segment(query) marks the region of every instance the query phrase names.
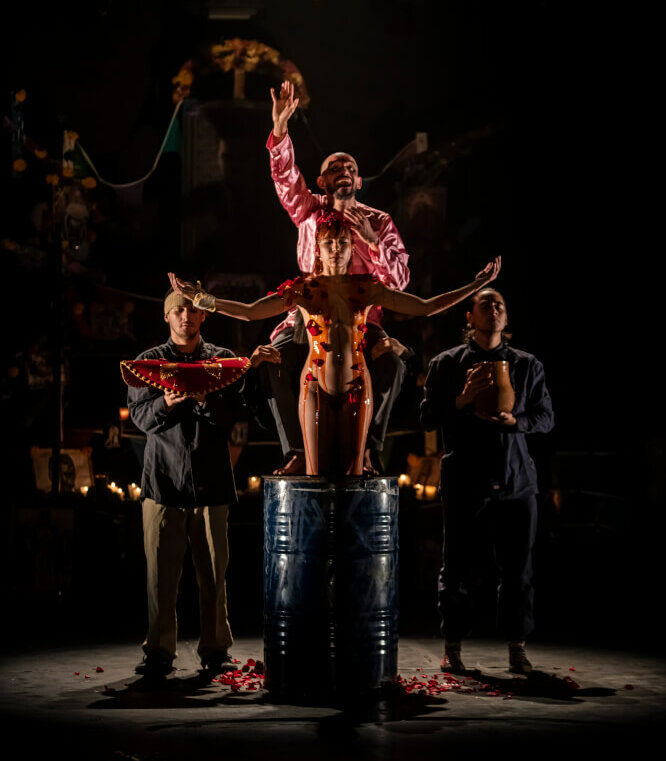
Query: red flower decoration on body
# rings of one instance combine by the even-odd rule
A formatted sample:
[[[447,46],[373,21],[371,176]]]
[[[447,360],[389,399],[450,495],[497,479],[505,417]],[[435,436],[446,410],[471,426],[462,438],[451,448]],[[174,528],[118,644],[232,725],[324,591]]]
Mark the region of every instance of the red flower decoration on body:
[[[311,382],[316,380],[315,376],[310,372],[308,372],[305,379],[305,383]]]
[[[316,359],[315,358],[312,362],[315,366],[320,367],[324,365],[326,360],[319,358]]]
[[[277,292],[280,297],[282,297],[286,289],[292,286],[295,281],[289,279],[280,284],[277,289]]]
[[[358,330],[362,333],[367,333],[368,329],[367,324],[363,323],[362,323],[357,326],[357,330]]]
[[[330,352],[332,348],[332,344],[325,342],[320,342],[320,346],[327,352]]]
[[[322,330],[316,322],[312,319],[310,319],[305,327],[312,336],[316,336],[322,333]]]
[[[356,349],[356,351],[363,352],[367,346],[367,342],[365,338],[364,338],[357,344]]]

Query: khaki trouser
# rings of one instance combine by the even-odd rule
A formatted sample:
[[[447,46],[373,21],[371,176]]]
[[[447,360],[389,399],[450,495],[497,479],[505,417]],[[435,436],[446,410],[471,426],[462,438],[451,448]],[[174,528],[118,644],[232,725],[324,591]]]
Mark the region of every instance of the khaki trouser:
[[[147,564],[147,588],[149,623],[148,633],[143,646],[144,652],[156,651],[170,658],[176,657],[177,629],[176,601],[188,539],[190,544],[199,590],[200,628],[199,655],[203,656],[227,650],[233,642],[227,615],[225,575],[228,562],[227,505],[192,508],[169,507],[157,503],[151,499],[144,499],[143,506],[144,546]]]

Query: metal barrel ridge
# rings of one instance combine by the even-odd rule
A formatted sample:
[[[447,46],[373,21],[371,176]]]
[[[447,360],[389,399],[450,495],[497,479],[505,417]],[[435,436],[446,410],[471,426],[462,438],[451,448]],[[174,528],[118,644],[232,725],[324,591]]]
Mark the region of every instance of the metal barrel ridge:
[[[286,692],[327,692],[341,690],[375,689],[395,681],[397,675],[398,623],[398,488],[396,478],[348,478],[333,483],[322,477],[266,477],[264,508],[264,637],[267,690]]]

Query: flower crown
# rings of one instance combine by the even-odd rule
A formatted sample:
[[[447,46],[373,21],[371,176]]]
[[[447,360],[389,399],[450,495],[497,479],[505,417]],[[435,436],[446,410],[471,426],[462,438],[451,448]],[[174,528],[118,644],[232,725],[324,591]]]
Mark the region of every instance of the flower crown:
[[[331,228],[335,225],[338,225],[346,227],[350,227],[350,224],[341,212],[334,210],[324,212],[317,218],[316,223],[317,232],[323,227]]]

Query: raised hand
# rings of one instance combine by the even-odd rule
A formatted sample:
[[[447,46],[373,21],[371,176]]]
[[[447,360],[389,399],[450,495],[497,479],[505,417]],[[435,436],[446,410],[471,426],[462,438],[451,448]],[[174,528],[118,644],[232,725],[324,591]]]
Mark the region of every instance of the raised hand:
[[[476,275],[475,279],[481,286],[495,279],[499,274],[501,267],[501,256],[497,256],[494,260],[490,262]]]
[[[299,104],[299,98],[294,98],[294,84],[286,80],[282,82],[279,97],[276,97],[273,87],[270,91],[273,104],[272,114],[273,124],[273,133],[275,138],[279,140],[287,133],[288,120],[292,116]]]
[[[199,290],[195,285],[187,281],[180,280],[173,272],[169,272],[168,275],[172,289],[177,293],[190,300],[192,300]]]

